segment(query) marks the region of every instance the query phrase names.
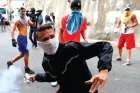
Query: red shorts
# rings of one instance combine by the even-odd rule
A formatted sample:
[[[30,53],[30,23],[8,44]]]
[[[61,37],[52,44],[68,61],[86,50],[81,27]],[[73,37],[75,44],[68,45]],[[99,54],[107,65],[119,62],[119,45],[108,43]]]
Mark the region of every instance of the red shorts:
[[[135,48],[135,38],[134,33],[130,34],[121,34],[119,40],[118,44],[118,48],[123,48],[126,41],[126,48],[128,49]]]

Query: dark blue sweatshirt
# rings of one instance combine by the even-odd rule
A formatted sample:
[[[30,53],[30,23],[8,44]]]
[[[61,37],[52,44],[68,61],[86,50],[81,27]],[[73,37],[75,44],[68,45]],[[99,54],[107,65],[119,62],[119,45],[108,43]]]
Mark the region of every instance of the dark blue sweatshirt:
[[[55,55],[50,55],[44,54],[42,65],[44,69],[45,73],[40,73],[35,76],[36,80],[40,82],[45,82],[58,81],[58,82],[60,86],[58,93],[88,93],[89,90],[91,85],[86,85],[84,82],[88,80],[92,77],[92,75],[86,63],[86,60],[91,58],[94,57],[98,57],[99,59],[98,64],[97,68],[98,66],[99,71],[106,69],[108,69],[108,71],[110,71],[112,66],[112,59],[113,49],[109,42],[99,42],[90,44],[88,43],[80,43],[71,41],[63,44],[59,44],[58,50],[57,51]]]

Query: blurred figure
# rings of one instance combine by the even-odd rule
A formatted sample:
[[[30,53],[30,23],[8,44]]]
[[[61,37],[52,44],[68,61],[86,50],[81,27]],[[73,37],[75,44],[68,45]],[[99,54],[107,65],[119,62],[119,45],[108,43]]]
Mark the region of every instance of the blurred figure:
[[[51,16],[47,15],[45,17],[45,22],[47,25],[50,21],[53,26],[55,25],[55,18],[54,14],[49,13],[51,14]],[[53,81],[52,83],[51,81],[51,86],[54,87],[56,87],[58,85],[57,81]],[[53,18],[53,16],[54,16],[54,17]],[[56,28],[54,28],[54,29],[55,29]]]
[[[26,12],[29,14],[27,14],[30,18],[30,22],[31,20],[33,24],[28,24],[30,25],[29,38],[32,44],[33,45],[31,46],[36,48],[37,46],[37,42],[35,37],[35,33],[34,33],[37,29],[37,16],[35,12],[35,8],[31,8],[30,12]]]
[[[49,21],[53,23],[54,25],[55,23],[55,18],[54,14],[50,13],[50,15],[46,15],[45,18],[45,23],[47,23]]]
[[[2,32],[6,31],[6,19],[1,13],[0,15],[0,23]]]
[[[38,27],[43,24],[43,21],[42,10],[37,10],[37,27]]]
[[[68,0],[66,1],[70,3],[71,1],[72,0]]]
[[[122,61],[122,53],[125,42],[126,43],[127,53],[127,59],[125,64],[123,65],[130,65],[131,63],[131,56],[132,48],[135,48],[135,38],[134,31],[134,27],[138,25],[138,23],[136,15],[134,14],[133,13],[130,8],[128,5],[127,8],[126,6],[120,18],[117,18],[116,24],[116,28],[122,27],[121,28],[121,34],[119,38],[118,44],[119,56],[117,59],[117,61]]]
[[[2,15],[1,13],[0,16],[0,26],[1,24],[1,20],[3,16]]]
[[[54,23],[55,23],[55,17],[54,12],[51,12],[50,15],[51,18]]]
[[[24,58],[25,69],[25,73],[33,74],[35,72],[31,70],[28,65],[29,57],[29,50],[27,48],[27,30],[28,22],[30,22],[31,25],[31,22],[29,21],[27,20],[25,12],[26,12],[26,9],[22,7],[19,9],[20,18],[16,21],[15,22],[11,33],[12,41],[12,46],[15,47],[16,47],[18,43],[18,49],[20,53],[19,55],[12,60],[8,61],[7,64],[8,68],[17,61],[22,58]],[[15,32],[17,28],[19,32],[17,39],[17,40],[16,42],[15,36]]]
[[[71,3],[71,10],[72,10],[71,14],[68,15],[63,17],[61,21],[60,26],[59,39],[61,43],[64,43],[68,41],[75,41],[80,42],[80,36],[82,36],[84,40],[84,42],[87,42],[87,39],[85,31],[87,27],[87,18],[81,14],[83,13],[80,12],[81,8],[81,1],[79,0],[73,0]]]

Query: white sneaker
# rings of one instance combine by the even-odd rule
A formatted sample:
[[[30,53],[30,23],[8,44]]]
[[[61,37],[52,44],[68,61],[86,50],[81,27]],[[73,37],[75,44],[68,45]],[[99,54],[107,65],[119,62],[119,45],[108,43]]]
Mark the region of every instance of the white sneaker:
[[[51,86],[54,87],[56,87],[58,84],[56,80],[55,82],[51,82]]]
[[[129,62],[130,63],[127,62],[122,65],[128,66],[132,64]]]

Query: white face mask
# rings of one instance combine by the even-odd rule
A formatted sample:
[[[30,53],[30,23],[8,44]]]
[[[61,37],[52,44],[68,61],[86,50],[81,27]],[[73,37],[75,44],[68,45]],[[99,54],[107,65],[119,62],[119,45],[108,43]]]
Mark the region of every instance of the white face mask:
[[[19,19],[21,23],[27,26],[28,25],[28,21],[26,17],[27,16],[20,16],[20,19]]]
[[[47,40],[49,41],[42,42],[38,42],[38,44],[44,51],[46,53],[49,55],[51,55],[55,54],[58,48],[59,44],[59,42],[57,38],[56,37],[52,39]]]

